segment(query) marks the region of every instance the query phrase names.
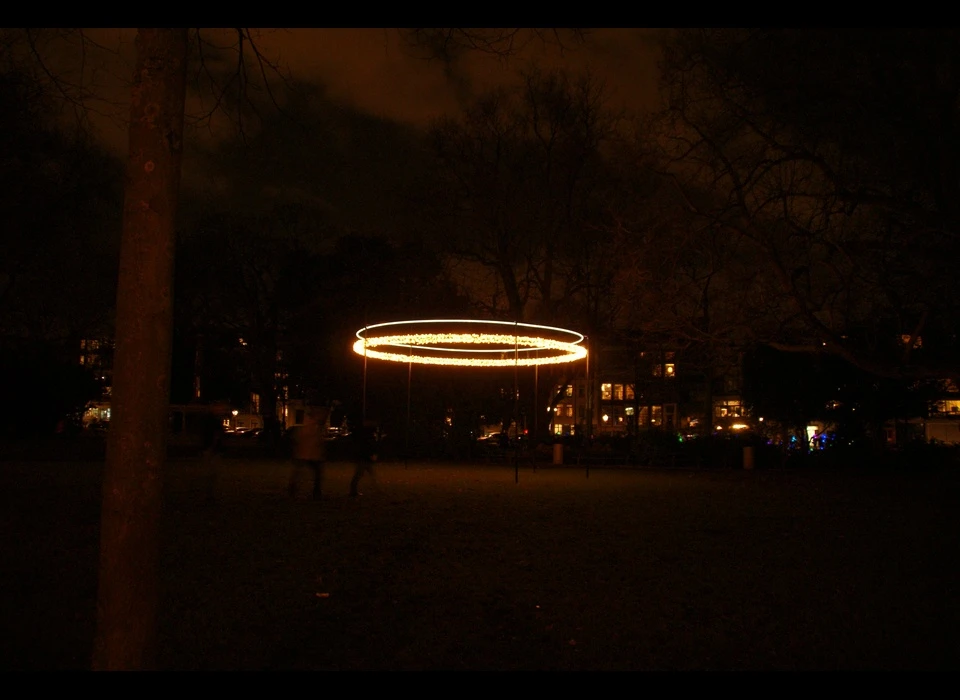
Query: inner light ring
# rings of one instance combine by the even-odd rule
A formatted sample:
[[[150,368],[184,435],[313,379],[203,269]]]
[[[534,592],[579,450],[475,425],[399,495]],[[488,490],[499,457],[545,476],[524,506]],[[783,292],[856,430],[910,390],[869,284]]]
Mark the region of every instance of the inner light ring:
[[[396,362],[453,366],[485,366],[492,367],[531,366],[566,363],[587,357],[587,350],[579,344],[585,339],[583,335],[575,331],[557,327],[515,322],[468,319],[425,319],[382,323],[367,326],[356,331],[357,340],[353,345],[353,351],[362,356]],[[406,327],[422,328],[428,324],[445,327],[444,331],[426,332],[404,332]],[[441,353],[441,356],[414,354],[415,349]],[[495,349],[478,347],[474,345],[502,345]],[[379,349],[399,349],[405,352],[387,352]],[[464,326],[478,328],[465,331]],[[490,358],[497,353],[501,358]],[[514,333],[505,333],[508,328]],[[546,337],[546,332],[555,337]]]

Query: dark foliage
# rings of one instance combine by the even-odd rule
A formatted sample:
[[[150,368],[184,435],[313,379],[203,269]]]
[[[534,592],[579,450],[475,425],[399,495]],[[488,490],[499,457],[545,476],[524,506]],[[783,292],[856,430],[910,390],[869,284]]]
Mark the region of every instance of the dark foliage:
[[[0,209],[3,213],[3,251],[0,255],[0,334],[61,339],[72,333],[85,333],[108,322],[114,301],[122,178],[120,164],[82,133],[68,133],[60,128],[42,91],[17,73],[1,73],[0,78]]]
[[[13,437],[52,435],[63,420],[65,429],[76,428],[87,403],[99,397],[102,385],[93,374],[77,364],[75,354],[53,344],[36,341],[0,348],[0,384],[8,398],[0,428],[0,433]]]
[[[812,420],[826,421],[833,425],[844,442],[861,439],[866,435],[875,435],[878,427],[886,420],[924,415],[927,403],[936,387],[930,383],[910,383],[875,376],[833,355],[783,352],[766,346],[758,346],[746,355],[744,361],[744,401],[755,416],[763,416],[800,431]]]

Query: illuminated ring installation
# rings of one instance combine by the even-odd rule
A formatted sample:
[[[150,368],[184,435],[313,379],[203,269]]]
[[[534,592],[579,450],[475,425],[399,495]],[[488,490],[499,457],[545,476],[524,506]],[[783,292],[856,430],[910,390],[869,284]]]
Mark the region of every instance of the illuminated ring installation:
[[[450,366],[501,367],[559,364],[575,361],[586,357],[588,351],[580,345],[585,336],[575,331],[549,326],[501,321],[461,319],[433,319],[383,323],[366,326],[356,332],[357,340],[353,345],[354,352],[361,356],[395,362]]]

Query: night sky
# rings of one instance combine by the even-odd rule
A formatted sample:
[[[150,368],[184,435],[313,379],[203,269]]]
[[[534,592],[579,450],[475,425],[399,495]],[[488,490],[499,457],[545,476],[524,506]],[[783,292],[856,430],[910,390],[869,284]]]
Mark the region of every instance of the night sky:
[[[657,107],[657,29],[591,29],[582,44],[564,29],[558,35],[562,49],[549,29],[542,40],[528,35],[529,42],[508,59],[467,51],[452,64],[425,58],[424,51],[412,48],[398,29],[251,29],[263,56],[276,63],[282,76],[266,71],[275,96],[284,109],[291,109],[287,80],[298,94],[310,93],[311,110],[322,112],[336,123],[321,136],[327,146],[348,155],[336,182],[310,171],[312,159],[325,160],[324,146],[260,146],[262,154],[269,152],[269,168],[250,156],[238,134],[235,110],[211,110],[213,89],[194,55],[189,77],[181,220],[191,218],[191,201],[230,200],[235,210],[268,206],[280,189],[326,207],[341,210],[338,220],[360,231],[390,234],[396,218],[397,181],[410,180],[423,165],[404,150],[443,116],[457,116],[464,105],[496,87],[517,86],[524,71],[560,69],[576,76],[588,70],[604,86],[609,107],[635,117]],[[53,73],[68,81],[84,84],[87,127],[92,136],[120,158],[126,155],[129,82],[134,56],[134,29],[88,29],[84,47],[73,37],[44,44],[44,56]],[[288,145],[300,141],[290,123],[270,103],[260,75],[252,75],[250,95],[258,102],[259,117],[247,119],[244,137],[255,150],[259,141],[285,139]],[[220,85],[227,84],[237,56],[228,49],[218,54],[212,46],[230,47],[236,42],[232,30],[203,29],[207,64]],[[379,142],[375,152],[363,145],[374,138]]]
[[[428,61],[413,54],[397,29],[315,29],[298,28],[252,30],[265,55],[278,63],[292,79],[323,86],[332,101],[367,114],[423,128],[440,115],[456,113],[459,99],[468,98],[494,86],[516,83],[518,72],[535,64],[547,69],[561,67],[573,72],[588,69],[605,81],[614,99],[628,109],[643,112],[657,104],[656,30],[628,28],[590,30],[587,42],[578,46],[567,38],[564,52],[551,42],[532,41],[509,61],[469,52],[449,72],[439,60]],[[124,95],[123,83],[131,73],[134,30],[89,30],[92,38],[116,54],[99,50],[86,74],[107,89],[99,94]],[[102,117],[97,121],[105,140],[122,152],[126,147],[124,134]],[[233,40],[226,31],[205,30],[205,36],[225,44]],[[121,103],[117,114],[103,106],[101,111],[121,119],[126,115]]]

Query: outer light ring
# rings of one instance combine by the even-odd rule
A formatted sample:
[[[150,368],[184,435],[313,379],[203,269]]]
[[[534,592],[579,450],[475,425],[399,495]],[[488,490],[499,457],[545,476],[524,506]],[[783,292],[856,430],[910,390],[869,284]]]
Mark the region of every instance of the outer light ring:
[[[358,339],[352,346],[357,355],[394,362],[449,366],[499,367],[561,364],[585,358],[588,350],[580,345],[585,336],[575,331],[556,327],[513,322],[469,319],[428,319],[383,323],[367,326],[355,332]],[[410,326],[418,330],[430,325],[445,327],[443,331],[415,332]],[[464,325],[480,326],[476,332],[464,330]],[[417,348],[439,355],[413,354]],[[497,345],[502,347],[473,347],[476,345]],[[507,334],[507,328],[515,332]]]

